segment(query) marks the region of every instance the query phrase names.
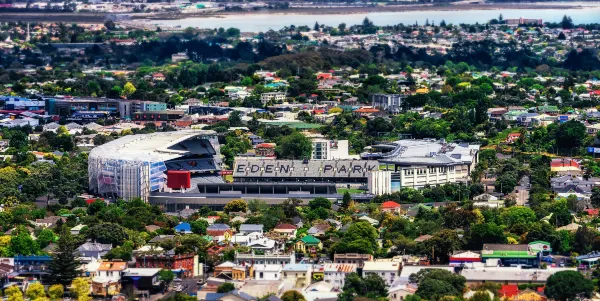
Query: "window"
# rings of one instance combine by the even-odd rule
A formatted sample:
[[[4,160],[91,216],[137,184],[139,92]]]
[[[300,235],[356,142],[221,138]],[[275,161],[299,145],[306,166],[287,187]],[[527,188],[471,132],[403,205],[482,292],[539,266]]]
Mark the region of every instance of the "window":
[[[263,272],[260,272],[259,277],[261,279],[265,278],[264,277]]]

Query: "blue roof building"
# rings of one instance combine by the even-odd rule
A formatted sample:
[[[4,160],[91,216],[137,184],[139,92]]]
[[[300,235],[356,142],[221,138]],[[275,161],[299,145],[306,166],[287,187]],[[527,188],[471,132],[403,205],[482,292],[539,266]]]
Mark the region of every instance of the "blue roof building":
[[[181,233],[192,233],[191,229],[191,225],[188,223],[182,222],[184,223],[181,223],[174,228],[176,232]]]

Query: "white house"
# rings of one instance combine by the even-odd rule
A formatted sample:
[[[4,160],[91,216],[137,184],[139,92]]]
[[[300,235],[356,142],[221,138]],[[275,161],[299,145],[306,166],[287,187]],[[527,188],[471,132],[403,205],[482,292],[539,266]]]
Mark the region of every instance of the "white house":
[[[377,261],[365,261],[363,269],[363,275],[375,274],[381,277],[385,281],[388,286],[392,286],[391,285],[399,275],[402,266],[401,262]]]
[[[264,226],[261,224],[241,224],[238,232],[241,233],[245,234],[254,233],[260,233],[262,236]]]
[[[281,280],[282,276],[282,265],[274,264],[256,264],[258,265],[254,265],[254,278],[257,280]]]
[[[324,267],[324,281],[331,284],[336,288],[342,288],[344,285],[346,276],[350,273],[356,272],[357,267],[356,264],[344,264],[335,263],[331,264],[326,264]]]

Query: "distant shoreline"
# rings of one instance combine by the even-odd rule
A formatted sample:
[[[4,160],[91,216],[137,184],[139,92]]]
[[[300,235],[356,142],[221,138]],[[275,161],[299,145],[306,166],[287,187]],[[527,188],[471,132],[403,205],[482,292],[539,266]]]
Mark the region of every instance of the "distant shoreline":
[[[190,18],[216,18],[234,15],[299,15],[303,14],[308,15],[354,14],[370,13],[375,12],[389,12],[434,11],[458,11],[481,10],[520,9],[536,10],[534,9],[582,9],[588,7],[579,5],[564,5],[537,3],[497,3],[492,4],[461,4],[439,5],[393,5],[370,7],[329,7],[307,8],[271,9],[247,11],[225,11],[209,12],[187,13],[155,13],[151,15],[130,15],[133,20],[180,20]]]
[[[409,12],[449,11],[491,10],[514,9],[531,10],[554,9],[562,10],[571,9],[583,9],[593,7],[600,7],[600,2],[590,1],[572,3],[558,2],[547,3],[543,2],[534,2],[524,3],[520,2],[504,3],[489,3],[481,4],[465,3],[443,4],[426,4],[390,5],[370,7],[320,7],[277,9],[270,9],[245,11],[212,11],[189,13],[170,13],[166,12],[156,13],[122,14],[128,15],[134,25],[138,21],[149,20],[181,20],[191,18],[224,18],[228,16],[245,15],[330,15],[351,14]],[[72,12],[0,12],[0,20],[7,22],[15,22],[19,21],[30,22],[56,22],[90,24],[101,24],[105,22],[108,13]],[[594,5],[580,5],[584,3]]]

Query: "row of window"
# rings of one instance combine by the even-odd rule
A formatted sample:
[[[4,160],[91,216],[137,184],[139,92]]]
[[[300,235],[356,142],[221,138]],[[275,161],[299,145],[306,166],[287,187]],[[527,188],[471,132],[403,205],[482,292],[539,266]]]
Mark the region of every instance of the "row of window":
[[[442,173],[442,174],[448,172],[446,171],[451,171],[451,172],[455,170],[455,166],[451,166],[449,167],[431,167],[427,168],[411,169],[405,169],[404,171],[404,175],[408,176],[409,175],[414,175],[416,169],[416,174],[419,175],[424,175],[428,173],[432,174],[437,172]]]

